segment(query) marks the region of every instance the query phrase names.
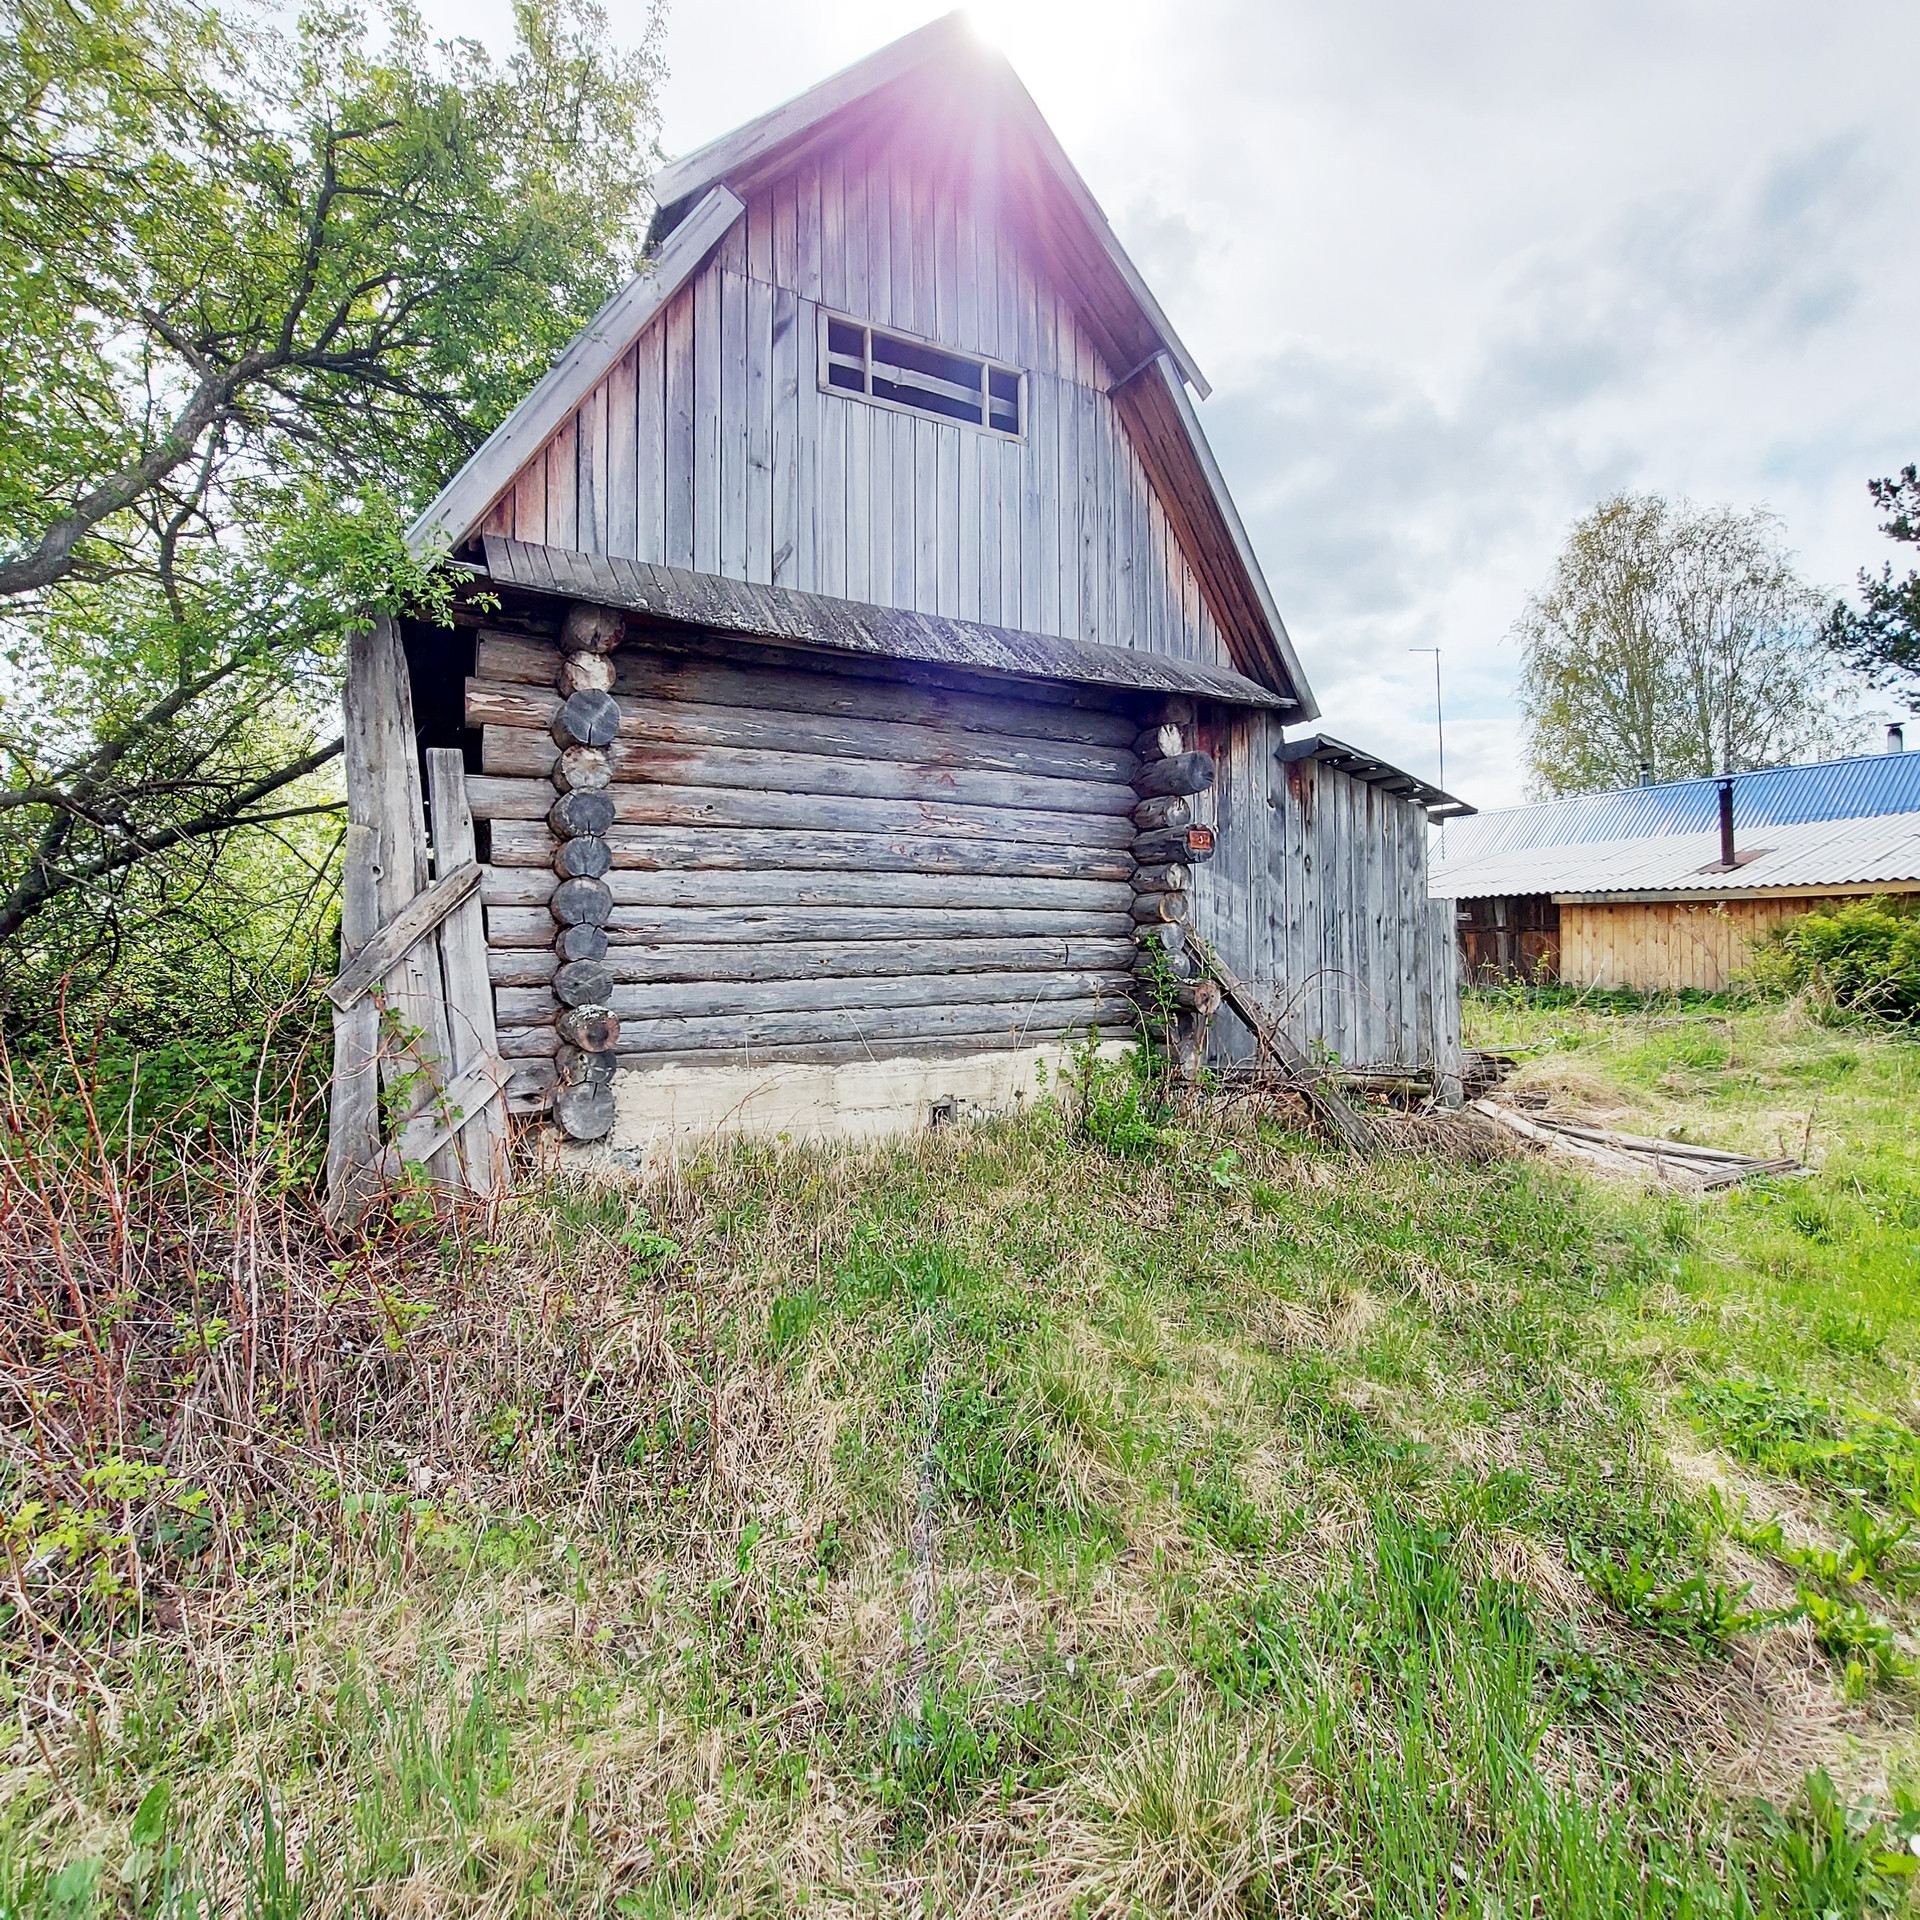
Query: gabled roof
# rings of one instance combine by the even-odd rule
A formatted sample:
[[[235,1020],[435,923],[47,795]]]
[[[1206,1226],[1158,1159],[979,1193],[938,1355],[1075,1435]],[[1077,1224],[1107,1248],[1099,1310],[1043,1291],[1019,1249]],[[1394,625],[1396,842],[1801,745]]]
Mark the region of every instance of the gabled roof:
[[[465,545],[515,476],[701,266],[744,211],[744,198],[809,154],[860,131],[883,138],[889,128],[940,114],[972,135],[997,134],[996,157],[1026,212],[1063,294],[1076,302],[1112,375],[1116,405],[1235,659],[1285,697],[1296,720],[1312,720],[1320,711],[1198,419],[1188,387],[1204,398],[1210,389],[1006,58],[981,44],[958,12],[923,27],[740,129],[663,168],[654,183],[657,205],[646,266],[580,333],[551,371],[454,477],[408,532],[417,553]]]
[[[937,104],[962,104],[968,124],[994,127],[1001,135],[1003,160],[1021,163],[1040,228],[1059,255],[1061,289],[1081,301],[1091,331],[1117,379],[1164,351],[1203,399],[1211,390],[1006,57],[980,42],[961,12],[955,12],[918,29],[786,103],[663,168],[653,184],[658,208],[652,238],[662,240],[709,189],[723,184],[742,197],[843,134],[852,120],[879,130]]]
[[[1293,703],[1249,678],[1209,664],[1138,649],[1040,635],[640,562],[523,543],[488,534],[482,538],[489,581],[533,593],[629,610],[649,622],[711,630],[782,646],[795,646],[1035,680],[1059,681],[1151,693],[1181,693],[1227,705],[1288,710]]]
[[[1762,890],[1895,884],[1920,880],[1920,754],[1885,753],[1732,775],[1736,846],[1742,862],[1732,875],[1719,868],[1718,778],[1671,782],[1479,815],[1450,829],[1443,859],[1432,870],[1433,893],[1464,898],[1540,892],[1565,896],[1661,891],[1722,896]]]

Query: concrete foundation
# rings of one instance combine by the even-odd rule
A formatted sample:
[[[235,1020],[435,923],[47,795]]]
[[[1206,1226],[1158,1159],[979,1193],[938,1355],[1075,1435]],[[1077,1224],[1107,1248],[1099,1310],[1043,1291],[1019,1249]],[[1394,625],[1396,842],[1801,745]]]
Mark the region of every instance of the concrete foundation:
[[[590,1155],[654,1158],[713,1134],[742,1134],[802,1143],[871,1142],[950,1122],[1014,1115],[1057,1086],[1070,1065],[1066,1046],[1053,1042],[1026,1048],[944,1056],[911,1056],[829,1064],[790,1062],[700,1065],[679,1063],[622,1071],[615,1077],[616,1119],[612,1133]],[[1100,1046],[1102,1057],[1119,1057],[1130,1043],[1115,1041]]]

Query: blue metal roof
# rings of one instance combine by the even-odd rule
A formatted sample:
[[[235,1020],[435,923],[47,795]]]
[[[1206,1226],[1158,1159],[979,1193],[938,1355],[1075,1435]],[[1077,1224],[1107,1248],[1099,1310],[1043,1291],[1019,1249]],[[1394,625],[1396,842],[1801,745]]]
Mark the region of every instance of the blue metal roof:
[[[1446,858],[1450,866],[1510,851],[1645,839],[1718,830],[1718,779],[1704,778],[1587,796],[1452,820],[1446,830]],[[1920,813],[1920,752],[1877,754],[1733,775],[1735,830]]]

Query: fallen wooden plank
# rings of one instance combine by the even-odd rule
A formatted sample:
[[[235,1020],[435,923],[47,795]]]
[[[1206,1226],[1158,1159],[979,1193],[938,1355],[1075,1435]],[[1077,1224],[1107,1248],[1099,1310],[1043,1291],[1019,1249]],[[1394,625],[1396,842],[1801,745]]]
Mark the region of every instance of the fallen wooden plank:
[[[1207,942],[1192,935],[1188,943],[1221,991],[1226,1005],[1248,1026],[1261,1050],[1279,1060],[1288,1071],[1292,1089],[1301,1096],[1320,1125],[1360,1157],[1374,1157],[1380,1143],[1372,1126],[1335,1092],[1328,1092],[1324,1079],[1300,1049],[1265,1014],[1249,992]]]

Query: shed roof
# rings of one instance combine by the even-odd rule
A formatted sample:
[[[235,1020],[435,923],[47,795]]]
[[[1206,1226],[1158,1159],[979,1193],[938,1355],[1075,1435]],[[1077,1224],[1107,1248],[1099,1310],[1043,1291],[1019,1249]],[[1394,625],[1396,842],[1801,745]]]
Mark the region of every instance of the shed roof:
[[[1774,889],[1894,884],[1920,877],[1920,847],[1910,822],[1920,819],[1920,755],[1895,752],[1732,775],[1736,848],[1743,862],[1731,876],[1718,868],[1718,778],[1691,779],[1488,813],[1453,828],[1431,878],[1434,893],[1462,898],[1538,892],[1567,896],[1645,890],[1728,895]]]
[[[1436,897],[1471,898],[1546,893],[1569,902],[1661,896],[1733,898],[1744,895],[1920,887],[1920,811],[1852,819],[1794,821],[1736,830],[1736,846],[1742,862],[1731,874],[1721,867],[1718,830],[1668,833],[1652,837],[1585,842],[1576,847],[1523,847],[1476,855],[1457,851],[1450,830],[1445,855],[1431,869],[1430,890]]]
[[[774,644],[817,648],[1007,676],[1187,695],[1232,705],[1288,710],[1294,703],[1252,680],[1226,669],[1138,649],[1067,640],[639,562],[527,544],[488,534],[483,541],[488,576],[496,583],[529,592],[630,610],[662,624],[692,626]]]
[[[1520,848],[1571,848],[1591,843],[1701,831],[1718,825],[1718,778],[1708,777],[1626,789],[1480,814],[1472,826],[1449,836],[1455,859]],[[1860,818],[1920,810],[1920,754],[1881,753],[1808,764],[1742,772],[1733,777],[1737,827]]]
[[[1370,754],[1324,733],[1284,743],[1275,754],[1282,763],[1311,759],[1330,766],[1356,780],[1423,805],[1431,821],[1448,821],[1472,815],[1477,811],[1464,801],[1425,781]]]

